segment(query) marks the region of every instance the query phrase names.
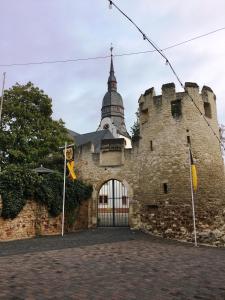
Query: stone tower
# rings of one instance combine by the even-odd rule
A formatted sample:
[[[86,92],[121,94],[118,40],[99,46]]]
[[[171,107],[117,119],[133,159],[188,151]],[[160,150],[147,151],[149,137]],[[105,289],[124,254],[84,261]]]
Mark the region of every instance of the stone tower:
[[[156,95],[153,87],[147,90],[139,98],[140,130],[140,139],[136,141],[131,149],[126,149],[118,142],[122,139],[104,140],[101,145],[99,153],[93,155],[91,142],[77,149],[77,166],[81,178],[93,185],[93,197],[90,203],[89,218],[89,226],[97,226],[97,219],[98,195],[101,187],[108,180],[115,179],[120,181],[127,186],[129,201],[129,227],[134,228],[141,228],[154,234],[170,238],[189,241],[193,241],[193,227],[190,171],[189,148],[191,147],[193,157],[196,165],[198,177],[198,188],[195,195],[196,224],[199,242],[216,244],[225,246],[225,183],[224,164],[219,143],[202,116],[203,114],[218,137],[219,129],[216,110],[216,98],[211,88],[204,86],[200,92],[197,83],[185,83],[185,92],[176,92],[174,82],[162,85],[162,95]],[[111,65],[111,72],[109,80],[109,91],[116,91],[116,82],[113,70],[113,65]],[[192,96],[201,113],[194,106],[188,94]],[[113,115],[111,109],[108,117],[103,118],[102,122]],[[110,143],[114,141],[116,145]]]
[[[127,131],[125,123],[124,112],[123,100],[121,96],[117,91],[117,81],[115,75],[113,61],[113,57],[112,52],[113,48],[111,46],[111,59],[109,76],[107,84],[108,86],[108,90],[105,95],[102,102],[101,117],[101,121],[99,126],[97,130],[109,129],[115,138],[124,138],[126,141],[126,143],[131,145],[130,141],[130,137]]]
[[[153,88],[146,91],[139,99],[141,141],[139,145],[139,151],[142,155],[142,159],[139,164],[142,173],[139,188],[142,193],[139,197],[143,212],[141,224],[152,231],[161,232],[166,236],[178,238],[188,232],[192,232],[191,211],[191,205],[189,147],[191,147],[198,174],[198,189],[195,196],[196,200],[196,215],[198,232],[207,229],[219,228],[220,224],[224,223],[223,213],[225,202],[225,190],[224,165],[219,142],[201,115],[204,115],[217,136],[219,136],[219,129],[216,110],[216,98],[211,88],[204,86],[200,92],[197,83],[185,83],[185,92],[176,93],[174,83],[162,85],[162,95],[156,96]],[[192,96],[201,113],[195,107],[187,94]],[[145,208],[150,207],[150,213]]]

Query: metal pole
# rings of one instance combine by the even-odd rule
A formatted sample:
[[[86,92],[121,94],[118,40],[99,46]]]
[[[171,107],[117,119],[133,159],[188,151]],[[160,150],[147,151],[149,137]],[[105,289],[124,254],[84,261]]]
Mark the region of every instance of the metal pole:
[[[112,183],[112,202],[113,216],[113,226],[115,226],[115,181],[113,178]]]
[[[3,74],[3,78],[2,93],[1,99],[0,110],[0,125],[1,127],[2,116],[2,112],[4,97],[4,92],[5,80],[6,72],[4,72]]]
[[[65,211],[65,196],[66,180],[66,156],[67,142],[65,142],[64,155],[64,176],[63,191],[63,201],[62,216],[62,238],[64,234],[64,227]]]
[[[6,72],[4,72],[3,75],[3,80],[2,89],[2,93],[0,107],[0,128],[2,128],[2,112],[3,106],[4,96],[4,92],[5,80]],[[0,151],[0,159],[2,158],[3,152],[1,148]],[[1,171],[1,164],[0,166],[0,173]]]
[[[194,196],[193,188],[192,175],[191,159],[191,151],[189,147],[189,157],[190,171],[190,175],[191,189],[192,205],[193,222],[194,232],[195,246],[197,246],[197,239],[196,228],[195,215],[195,211]]]

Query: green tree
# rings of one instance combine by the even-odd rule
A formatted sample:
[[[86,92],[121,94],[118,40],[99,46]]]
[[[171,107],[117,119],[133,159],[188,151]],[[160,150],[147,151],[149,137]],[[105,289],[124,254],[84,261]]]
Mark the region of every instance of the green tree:
[[[67,131],[62,120],[56,121],[52,119],[52,101],[44,92],[30,82],[25,85],[16,84],[4,93],[4,104],[2,116],[2,121],[0,133],[1,167],[3,167],[9,164],[15,164],[31,166],[36,166],[48,160],[48,156],[55,157],[60,156],[58,147],[63,145],[65,140],[69,141]]]
[[[15,218],[23,208],[29,198],[45,205],[52,216],[56,216],[60,214],[62,210],[62,190],[64,179],[63,172],[54,172],[54,173],[38,175],[31,170],[35,167],[42,164],[53,169],[63,170],[63,153],[58,148],[64,145],[65,141],[72,143],[62,120],[56,121],[52,119],[52,106],[51,99],[41,90],[29,82],[25,85],[21,85],[17,84],[10,89],[5,91],[4,96],[4,104],[2,116],[2,122],[0,125],[0,162],[2,169],[0,173],[0,193],[3,203],[2,210],[0,213],[3,218]],[[71,214],[71,220],[74,221],[74,211],[78,209],[81,202],[90,198],[92,191],[92,187],[78,180],[73,182],[67,178],[66,183],[66,213]]]
[[[6,219],[11,218],[11,219],[15,218],[22,209],[29,199],[45,205],[49,213],[53,216],[58,216],[62,210],[62,190],[64,178],[62,173],[57,172],[39,175],[23,166],[17,165],[11,165],[6,167],[0,174],[0,193],[2,197],[2,209],[0,216]],[[90,198],[92,193],[92,187],[79,180],[73,181],[67,178],[66,181],[66,195],[65,208],[66,214],[70,215],[70,219],[73,223],[76,217],[74,213],[76,209],[80,206],[82,202]]]
[[[131,128],[131,138],[133,142],[139,140],[140,136],[140,128],[139,117],[139,113],[137,110],[136,115],[136,120]]]

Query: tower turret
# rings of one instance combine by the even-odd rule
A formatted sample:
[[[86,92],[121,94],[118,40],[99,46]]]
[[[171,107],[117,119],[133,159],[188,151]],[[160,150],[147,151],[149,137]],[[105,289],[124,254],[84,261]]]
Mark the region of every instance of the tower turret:
[[[111,53],[111,57],[110,68],[109,76],[107,84],[108,84],[108,90],[105,95],[102,102],[101,117],[101,122],[99,126],[98,130],[107,129],[109,129],[117,139],[119,135],[122,136],[129,138],[129,135],[126,128],[124,117],[124,111],[123,100],[121,96],[117,91],[117,81],[115,76],[112,50],[113,52],[113,47],[110,48]]]

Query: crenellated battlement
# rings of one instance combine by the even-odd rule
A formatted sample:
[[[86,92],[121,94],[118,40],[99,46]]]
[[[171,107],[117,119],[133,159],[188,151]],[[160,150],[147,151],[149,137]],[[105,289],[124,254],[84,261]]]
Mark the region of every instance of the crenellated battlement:
[[[176,94],[176,87],[174,83],[173,82],[171,83],[163,84],[161,88],[162,90],[162,95],[166,93],[168,93],[170,94],[175,92]],[[195,91],[199,91],[199,85],[197,83],[191,82],[185,82],[185,90],[188,89],[194,89]],[[154,87],[152,87],[148,89],[143,93],[140,98],[143,96],[151,95],[156,96],[155,92]],[[202,89],[202,91],[206,91],[214,94],[213,90],[209,87],[205,85],[204,85]]]
[[[155,113],[157,114],[161,111],[163,118],[171,117],[171,116],[177,119],[182,117],[183,114],[196,114],[196,108],[194,108],[191,100],[189,96],[193,99],[198,106],[202,113],[208,118],[217,120],[216,111],[216,107],[215,103],[216,97],[212,89],[204,85],[200,93],[198,84],[193,82],[185,82],[185,92],[176,92],[176,87],[174,83],[168,83],[162,85],[162,91],[161,95],[156,95],[154,87],[149,88],[140,96],[139,101],[139,108],[141,125],[145,123],[149,120],[149,116],[153,117]],[[168,112],[171,111],[171,114]]]
[[[146,90],[140,97],[138,102],[140,103],[138,104],[145,102],[144,98],[148,96],[153,98],[156,97],[162,97],[164,98],[173,95],[178,94],[179,96],[183,93],[183,94],[189,92],[192,94],[194,93],[198,93],[199,95],[206,94],[211,94],[215,99],[215,95],[213,91],[210,87],[204,85],[202,88],[201,93],[199,93],[199,87],[197,83],[189,82],[185,82],[185,90],[184,92],[176,92],[176,88],[174,83],[171,83],[163,84],[161,88],[162,90],[162,94],[160,95],[156,95],[154,87],[152,87]]]

